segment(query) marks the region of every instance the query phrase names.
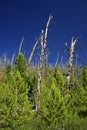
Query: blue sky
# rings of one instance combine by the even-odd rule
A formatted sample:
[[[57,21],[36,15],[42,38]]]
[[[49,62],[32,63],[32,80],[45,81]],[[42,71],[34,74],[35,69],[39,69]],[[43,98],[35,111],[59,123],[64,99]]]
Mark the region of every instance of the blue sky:
[[[54,64],[56,60],[57,56],[57,53],[60,52],[60,57],[64,56],[62,58],[67,59],[65,57],[66,55],[64,51],[65,48],[64,43],[67,42],[70,46],[71,39],[74,35],[74,37],[78,37],[80,38],[80,42],[81,48],[77,50],[77,54],[78,54],[82,62],[82,64],[87,65],[87,15],[87,1],[85,0],[0,0],[0,55],[1,57],[3,53],[6,53],[8,57],[11,57],[13,53],[17,53],[21,39],[22,36],[24,36],[24,42],[22,50],[23,52],[26,51],[26,56],[29,57],[31,51],[34,44],[36,40],[39,36],[41,32],[42,29],[45,29],[46,23],[48,19],[49,14],[53,14],[53,18],[50,26],[47,40],[48,42],[47,46],[48,46],[50,52],[49,55],[49,62]]]

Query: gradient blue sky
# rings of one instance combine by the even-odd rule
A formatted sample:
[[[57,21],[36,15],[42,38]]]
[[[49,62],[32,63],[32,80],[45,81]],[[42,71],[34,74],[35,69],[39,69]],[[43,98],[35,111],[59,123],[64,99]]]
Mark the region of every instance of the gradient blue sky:
[[[87,1],[85,0],[0,0],[0,55],[1,57],[3,53],[7,53],[7,57],[11,57],[13,53],[17,53],[21,39],[22,36],[24,36],[24,42],[22,50],[24,52],[26,49],[26,54],[27,58],[29,56],[36,39],[39,35],[41,32],[41,30],[45,28],[48,18],[49,14],[53,14],[53,19],[51,23],[49,31],[47,41],[48,39],[48,47],[50,52],[49,57],[49,62],[53,64],[56,60],[58,51],[60,52],[60,57],[65,57],[64,46],[65,48],[64,43],[66,42],[70,45],[71,38],[74,36],[80,38],[80,42],[81,48],[80,50],[79,48],[77,54],[79,55],[82,62],[82,64],[86,64],[87,66]]]

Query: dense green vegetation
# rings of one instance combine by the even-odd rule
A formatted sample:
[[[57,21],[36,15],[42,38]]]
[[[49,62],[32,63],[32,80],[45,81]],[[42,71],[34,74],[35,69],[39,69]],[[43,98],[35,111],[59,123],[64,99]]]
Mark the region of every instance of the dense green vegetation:
[[[66,78],[61,72],[61,71],[58,67],[48,68],[48,86],[46,86],[44,77],[41,84],[40,103],[40,109],[37,111],[34,110],[36,99],[36,92],[38,81],[38,74],[37,67],[32,68],[31,66],[27,72],[27,61],[23,54],[21,52],[15,60],[15,62],[14,66],[11,66],[10,64],[3,68],[2,64],[1,66],[0,64],[0,72],[2,72],[2,74],[0,74],[0,130],[79,130],[86,130],[87,128],[87,67],[83,67],[79,77],[79,83],[74,85],[75,86],[71,86],[71,90],[70,95],[67,95],[66,90],[67,92]],[[76,77],[73,73],[72,82],[76,82]]]

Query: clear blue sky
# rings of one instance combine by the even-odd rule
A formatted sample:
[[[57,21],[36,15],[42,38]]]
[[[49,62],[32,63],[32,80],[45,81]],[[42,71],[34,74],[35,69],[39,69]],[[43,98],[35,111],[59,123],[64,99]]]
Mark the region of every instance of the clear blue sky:
[[[70,45],[71,38],[74,36],[80,38],[80,44],[82,49],[78,49],[78,52],[77,52],[80,57],[82,61],[82,64],[86,64],[87,66],[87,1],[85,0],[0,0],[0,55],[1,57],[3,53],[7,53],[7,57],[11,57],[14,52],[17,53],[21,39],[22,36],[24,36],[24,42],[23,46],[22,51],[26,51],[26,56],[29,56],[36,39],[39,35],[42,29],[44,29],[46,25],[46,23],[48,19],[49,14],[53,14],[53,19],[51,23],[48,35],[48,47],[50,52],[49,59],[50,62],[53,63],[56,61],[58,50],[60,53],[60,57],[65,56],[64,49],[64,43],[66,42]]]

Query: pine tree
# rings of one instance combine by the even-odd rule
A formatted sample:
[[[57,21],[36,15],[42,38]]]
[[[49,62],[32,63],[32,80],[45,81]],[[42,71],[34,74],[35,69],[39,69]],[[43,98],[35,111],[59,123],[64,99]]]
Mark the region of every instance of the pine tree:
[[[0,105],[1,103],[0,108],[0,128],[6,129],[10,128],[8,129],[23,129],[21,128],[25,126],[24,125],[28,123],[29,121],[31,106],[28,100],[28,89],[29,89],[23,78],[21,76],[20,72],[17,70],[14,74],[14,72],[9,74],[9,73],[4,76],[4,81],[2,86],[0,86]],[[9,81],[8,75],[10,76],[10,80]]]
[[[22,77],[26,76],[25,75],[26,69],[27,69],[27,65],[26,60],[23,54],[20,52],[18,56],[15,61],[15,69],[19,71]]]
[[[59,69],[57,68],[56,68],[52,71],[54,71],[54,74],[53,75],[57,83],[57,85],[60,89],[61,94],[64,95],[65,95],[66,91],[66,80],[64,75],[63,77],[63,75]]]
[[[66,114],[65,109],[65,105],[63,96],[61,95],[60,88],[59,88],[57,83],[55,79],[52,75],[49,75],[49,80],[51,81],[51,85],[50,86],[46,88],[47,87],[43,84],[41,91],[41,109],[40,109],[42,112],[42,116],[43,118],[46,122],[49,127],[47,128],[51,128],[51,127],[55,129],[56,127],[56,129],[60,128],[64,128],[63,127],[65,120]]]
[[[2,63],[0,61],[0,86],[2,84],[3,80],[3,76],[4,76]]]
[[[86,117],[87,119],[87,67],[83,67],[81,78],[79,87],[80,91],[79,96],[79,106],[80,104],[79,109],[79,115],[80,117],[84,117],[85,118]]]
[[[77,84],[73,86],[71,86],[71,94],[69,96],[65,96],[66,112],[67,117],[66,118],[66,128],[67,130],[72,129],[78,130],[76,129],[84,130],[82,129],[86,130],[87,126],[86,124],[87,118],[87,87],[86,89],[87,83],[87,69],[85,66],[82,71],[82,75],[81,73],[80,78],[79,84]],[[76,80],[75,77],[75,75],[73,76],[74,80]],[[73,82],[73,79],[72,80]]]

